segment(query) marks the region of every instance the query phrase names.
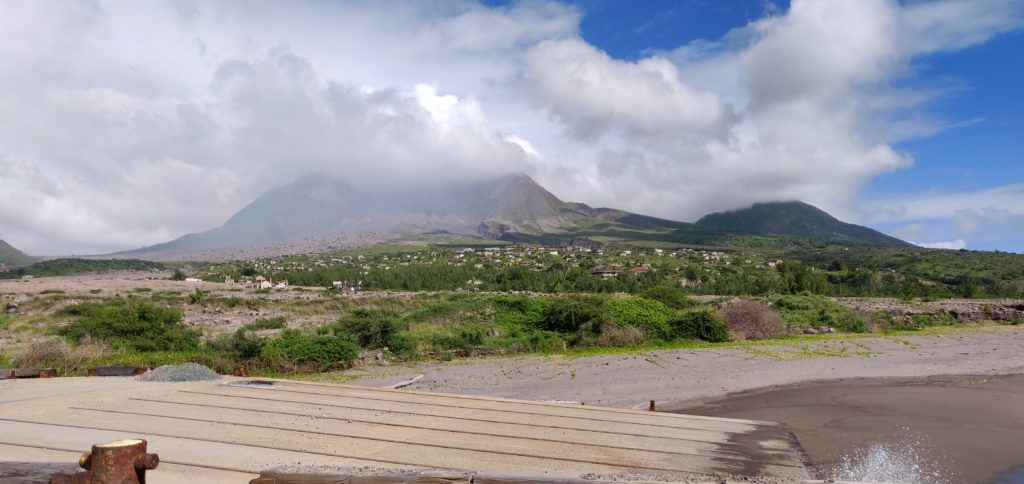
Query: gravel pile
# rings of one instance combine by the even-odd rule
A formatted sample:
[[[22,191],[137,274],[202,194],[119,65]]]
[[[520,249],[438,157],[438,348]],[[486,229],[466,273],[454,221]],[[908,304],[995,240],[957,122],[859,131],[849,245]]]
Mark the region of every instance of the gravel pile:
[[[190,362],[179,365],[169,365],[161,366],[153,370],[149,371],[138,377],[138,380],[147,381],[169,382],[192,381],[215,380],[221,376],[206,366]]]

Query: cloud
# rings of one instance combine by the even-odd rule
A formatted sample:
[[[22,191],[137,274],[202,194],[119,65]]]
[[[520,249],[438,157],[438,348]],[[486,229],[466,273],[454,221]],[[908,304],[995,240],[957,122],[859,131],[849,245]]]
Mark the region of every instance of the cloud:
[[[979,190],[956,192],[936,190],[874,200],[861,206],[867,221],[898,236],[911,240],[920,240],[925,237],[941,240],[951,240],[962,239],[970,242],[972,246],[1000,247],[1000,241],[1004,250],[1021,250],[1020,240],[1024,240],[1024,184],[1012,184]]]
[[[926,248],[943,249],[947,249],[956,250],[965,249],[967,246],[966,242],[962,239],[958,239],[954,241],[941,242],[923,243],[913,243],[916,245]]]
[[[678,138],[691,135],[703,138],[724,135],[735,117],[714,93],[695,90],[680,82],[677,67],[664,58],[649,58],[634,62],[616,60],[578,38],[543,42],[527,51],[525,62],[525,77],[535,92],[537,102],[556,116],[577,136],[584,139],[593,139],[610,131],[621,131],[624,135],[645,138]]]
[[[916,239],[925,234],[928,229],[928,225],[921,223],[912,223],[896,229],[892,231],[892,234],[902,239],[907,240]]]

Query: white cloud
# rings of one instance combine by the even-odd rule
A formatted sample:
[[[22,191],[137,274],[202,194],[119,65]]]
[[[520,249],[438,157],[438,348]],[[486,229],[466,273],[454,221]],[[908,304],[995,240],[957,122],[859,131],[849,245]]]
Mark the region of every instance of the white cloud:
[[[914,243],[914,244],[924,248],[945,249],[950,249],[954,250],[965,249],[967,246],[966,242],[962,239],[958,239],[954,241],[939,242],[925,243]]]
[[[1024,239],[1024,184],[1013,184],[978,190],[959,192],[933,191],[875,200],[862,206],[862,210],[869,222],[892,228],[891,233],[909,240],[920,240],[924,237],[952,240],[961,239],[968,241],[975,247],[984,242],[989,246],[1000,247],[996,242],[1007,241],[1016,250],[1020,250],[1019,241]]]
[[[921,223],[912,223],[896,229],[892,231],[892,234],[902,239],[907,240],[918,239],[928,231],[928,225]]]

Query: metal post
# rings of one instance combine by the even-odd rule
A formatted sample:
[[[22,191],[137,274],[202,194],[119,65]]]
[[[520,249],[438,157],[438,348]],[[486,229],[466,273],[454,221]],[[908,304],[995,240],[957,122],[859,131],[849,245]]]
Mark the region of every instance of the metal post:
[[[90,453],[82,454],[79,460],[79,464],[85,471],[72,474],[57,474],[51,477],[51,484],[145,484],[145,471],[155,469],[159,463],[159,457],[155,454],[147,453],[147,441],[142,439],[127,439],[110,443],[93,445]]]

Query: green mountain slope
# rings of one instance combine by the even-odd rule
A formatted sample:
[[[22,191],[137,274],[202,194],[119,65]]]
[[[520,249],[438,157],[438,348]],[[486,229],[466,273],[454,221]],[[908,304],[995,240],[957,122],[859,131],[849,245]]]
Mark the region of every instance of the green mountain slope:
[[[24,266],[32,263],[33,258],[10,245],[4,241],[0,239],[0,264],[12,267]]]
[[[745,209],[709,214],[697,221],[696,225],[703,228],[734,234],[795,236],[814,242],[863,245],[882,247],[903,247],[911,244],[866,227],[842,222],[823,211],[806,203],[794,201],[790,202],[760,203]]]

